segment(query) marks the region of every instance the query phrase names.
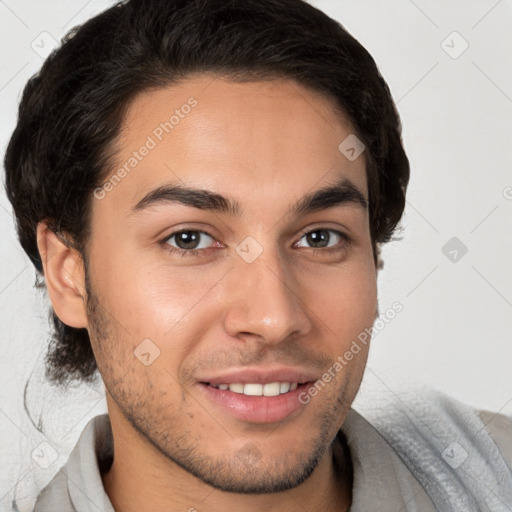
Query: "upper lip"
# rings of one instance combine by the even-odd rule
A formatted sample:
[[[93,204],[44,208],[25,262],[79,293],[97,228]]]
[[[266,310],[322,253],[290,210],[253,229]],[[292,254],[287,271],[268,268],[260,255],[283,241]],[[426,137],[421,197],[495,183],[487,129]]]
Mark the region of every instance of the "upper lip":
[[[267,384],[265,383],[279,382],[304,383],[316,380],[318,372],[312,370],[281,366],[283,367],[264,368],[252,367],[248,367],[240,369],[234,369],[199,379],[199,382],[206,383],[213,385],[237,383],[245,384],[250,383]]]

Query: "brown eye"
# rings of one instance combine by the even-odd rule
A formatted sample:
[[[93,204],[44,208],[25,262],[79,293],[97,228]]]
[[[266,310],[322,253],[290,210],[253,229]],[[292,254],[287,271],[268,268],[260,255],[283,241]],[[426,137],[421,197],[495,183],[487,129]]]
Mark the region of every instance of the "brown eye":
[[[306,236],[306,240],[309,245],[313,247],[324,247],[328,246],[331,237],[329,231],[325,230],[319,230],[308,233]]]
[[[318,249],[324,248],[333,247],[339,244],[344,238],[343,234],[334,230],[326,229],[319,229],[306,233],[300,240],[296,246],[303,247],[308,247]],[[307,244],[305,246],[304,242]]]
[[[185,231],[181,231],[173,234],[167,239],[167,243],[173,247],[183,250],[190,250],[205,249],[211,246],[213,239],[210,235],[201,231],[193,230],[189,230]]]

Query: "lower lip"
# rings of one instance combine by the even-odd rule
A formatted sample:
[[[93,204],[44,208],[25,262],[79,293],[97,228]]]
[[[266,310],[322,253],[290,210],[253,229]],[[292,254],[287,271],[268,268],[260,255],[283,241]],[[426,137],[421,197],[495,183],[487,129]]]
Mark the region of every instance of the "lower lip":
[[[200,383],[199,386],[208,397],[232,415],[246,422],[261,423],[271,423],[281,421],[285,419],[293,413],[305,405],[299,401],[299,394],[309,387],[313,383],[305,383],[300,385],[294,390],[287,393],[271,397],[263,396],[250,396],[226,390],[222,390],[213,387],[206,384]]]

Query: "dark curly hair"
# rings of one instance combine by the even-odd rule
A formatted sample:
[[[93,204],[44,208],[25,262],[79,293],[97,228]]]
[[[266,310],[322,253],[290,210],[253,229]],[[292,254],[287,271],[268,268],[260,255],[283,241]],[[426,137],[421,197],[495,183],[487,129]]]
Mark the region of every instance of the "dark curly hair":
[[[17,124],[5,154],[6,191],[14,210],[19,241],[37,270],[35,287],[45,288],[36,238],[37,224],[43,221],[81,255],[87,268],[87,247],[90,234],[90,215],[93,192],[112,171],[115,142],[127,107],[137,94],[144,90],[168,86],[195,73],[210,73],[233,80],[264,80],[274,78],[291,78],[333,100],[333,104],[349,118],[366,147],[370,229],[375,262],[380,267],[380,245],[391,240],[404,210],[406,189],[409,181],[409,162],[402,146],[400,121],[388,87],[370,54],[337,22],[303,0],[129,0],[120,2],[69,32],[24,88]],[[93,382],[97,369],[87,330],[66,326],[49,307],[54,329],[46,358],[46,377],[53,383],[63,386],[74,380]]]

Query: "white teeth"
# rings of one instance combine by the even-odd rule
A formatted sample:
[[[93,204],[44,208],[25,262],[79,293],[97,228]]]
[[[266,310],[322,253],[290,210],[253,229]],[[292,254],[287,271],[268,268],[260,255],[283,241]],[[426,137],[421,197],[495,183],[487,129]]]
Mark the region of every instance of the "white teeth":
[[[244,384],[240,383],[224,384],[214,385],[212,386],[224,391],[229,389],[229,391],[240,394],[244,394],[248,396],[267,396],[269,397],[287,393],[298,388],[298,382],[291,383],[289,382],[273,382],[271,383],[262,384],[254,383],[250,383]]]
[[[234,384],[230,384],[229,386],[229,390],[236,393],[244,394],[244,385],[240,383],[236,383]]]
[[[263,393],[263,385],[261,384],[254,384],[250,383],[252,384],[245,384],[243,394],[250,396],[261,396]]]
[[[280,384],[279,382],[275,382],[273,383],[268,383],[263,386],[263,395],[266,396],[276,396],[280,394]]]

